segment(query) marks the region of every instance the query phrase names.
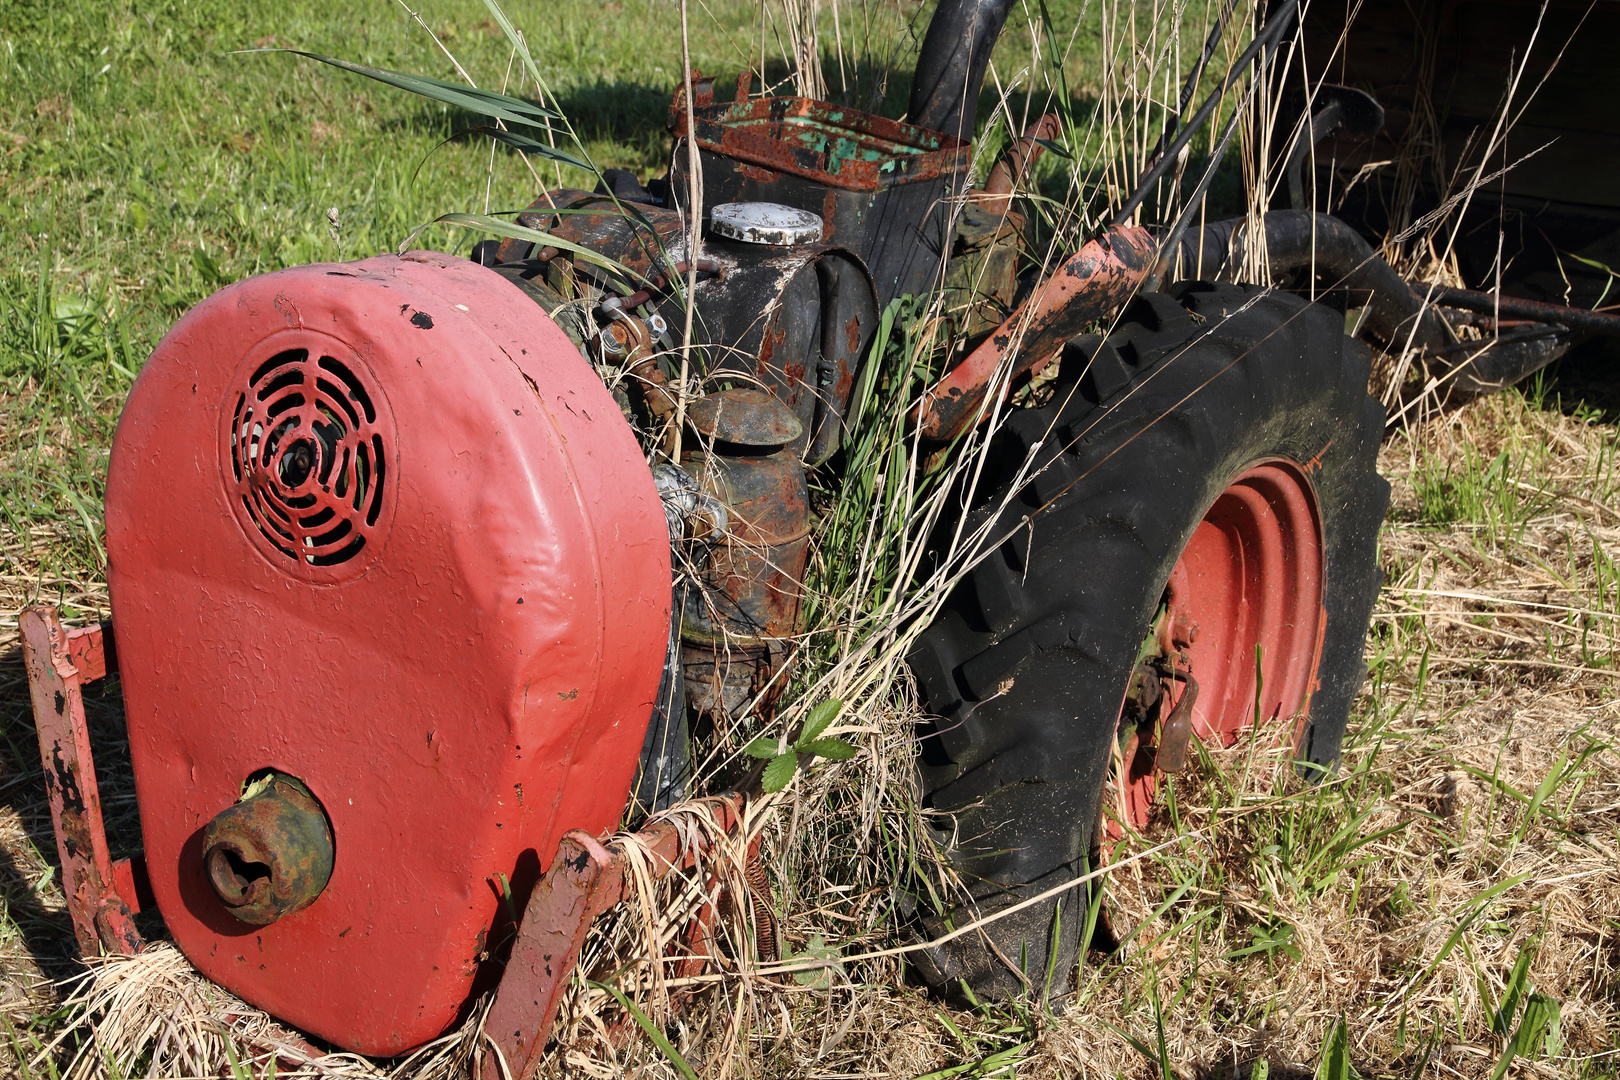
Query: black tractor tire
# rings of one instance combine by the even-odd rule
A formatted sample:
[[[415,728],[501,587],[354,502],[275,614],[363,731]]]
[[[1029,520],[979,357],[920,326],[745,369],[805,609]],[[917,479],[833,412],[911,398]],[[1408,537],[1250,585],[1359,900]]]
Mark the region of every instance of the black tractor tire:
[[[972,528],[996,518],[989,536],[1006,539],[964,578],[908,657],[932,719],[919,730],[921,790],[938,842],[971,898],[921,919],[929,939],[1073,879],[1098,862],[1100,806],[1129,679],[1180,554],[1215,499],[1253,463],[1283,458],[1308,478],[1319,508],[1324,631],[1298,754],[1321,772],[1336,764],[1352,699],[1365,677],[1364,640],[1380,582],[1375,548],[1390,489],[1374,468],[1386,416],[1367,390],[1371,353],[1342,333],[1342,316],[1289,294],[1249,286],[1185,283],[1134,299],[1111,336],[1076,339],[1067,349],[1049,406],[1016,410],[992,443],[992,459],[969,517]],[[1088,889],[1080,886],[916,955],[919,972],[935,987],[966,985],[983,998],[1066,993],[1079,955]],[[1014,473],[1033,455],[1033,465],[1016,491]]]

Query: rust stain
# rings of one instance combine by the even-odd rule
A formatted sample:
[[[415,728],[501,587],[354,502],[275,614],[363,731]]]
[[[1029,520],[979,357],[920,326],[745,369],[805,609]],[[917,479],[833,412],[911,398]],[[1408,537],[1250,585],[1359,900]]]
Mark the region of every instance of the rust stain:
[[[1084,245],[1024,301],[978,348],[931,388],[913,414],[913,421],[925,438],[947,442],[976,420],[990,383],[1008,356],[1012,356],[1011,379],[1026,374],[1086,326],[1126,303],[1151,268],[1157,245],[1152,235],[1142,228],[1116,226]],[[1023,328],[1022,341],[1018,341],[1018,328]]]
[[[970,165],[970,148],[964,140],[844,107],[800,97],[765,97],[714,105],[698,94],[692,116],[697,145],[748,167],[795,175],[843,190],[874,191],[896,184],[961,175]],[[824,140],[819,148],[810,141],[792,137],[810,126],[841,132],[842,138]],[[669,129],[679,135],[686,131],[687,109],[679,97],[670,110]],[[851,144],[865,151],[845,156]]]
[[[1307,462],[1302,465],[1302,470],[1307,476],[1321,469],[1324,456],[1333,444],[1334,439],[1329,439],[1327,443]]]

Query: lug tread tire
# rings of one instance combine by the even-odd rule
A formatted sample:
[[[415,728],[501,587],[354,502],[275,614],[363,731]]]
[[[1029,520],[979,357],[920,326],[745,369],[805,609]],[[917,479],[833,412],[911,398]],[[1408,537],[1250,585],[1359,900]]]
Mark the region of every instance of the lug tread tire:
[[[1249,286],[1190,283],[1133,300],[1113,335],[1077,339],[1068,346],[1052,405],[1016,412],[993,442],[992,455],[970,525],[994,521],[991,536],[1007,538],[968,574],[908,658],[934,720],[922,733],[921,780],[927,806],[951,813],[953,828],[938,835],[977,903],[943,918],[923,919],[930,935],[1075,876],[1095,853],[1099,805],[1127,680],[1173,565],[1208,507],[1233,478],[1259,459],[1284,456],[1304,468],[1317,494],[1324,535],[1326,629],[1302,758],[1327,769],[1336,761],[1352,699],[1364,676],[1363,641],[1377,591],[1376,543],[1389,489],[1373,467],[1384,426],[1383,408],[1366,393],[1370,353],[1343,334],[1339,315],[1291,295]],[[992,924],[986,937],[967,936],[921,954],[920,970],[936,986],[964,979],[981,995],[1006,996],[1028,989],[1064,991],[1076,958],[1085,891],[1062,894],[1061,932],[1054,935],[1056,900]],[[1033,452],[1033,479],[1014,492],[1009,482]],[[1025,964],[1029,987],[1002,960]]]

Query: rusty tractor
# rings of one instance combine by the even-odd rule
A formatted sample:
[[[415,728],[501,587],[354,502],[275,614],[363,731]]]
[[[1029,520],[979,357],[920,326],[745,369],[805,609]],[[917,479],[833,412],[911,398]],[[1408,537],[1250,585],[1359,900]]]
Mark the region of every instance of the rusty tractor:
[[[927,30],[904,123],[804,97],[755,95],[745,74],[725,101],[696,73],[671,106],[672,170],[656,181],[608,170],[595,190],[550,189],[470,258],[422,251],[282,270],[224,287],[174,325],[135,381],[111,453],[105,509],[112,622],[71,630],[48,608],[25,613],[22,629],[65,886],[82,951],[139,951],[134,913],[155,908],[176,944],[206,977],[331,1047],[394,1056],[439,1036],[492,988],[485,1077],[533,1073],[591,921],[630,889],[619,850],[601,839],[622,821],[701,797],[721,829],[737,825],[759,773],[727,792],[693,790],[689,725],[764,711],[785,683],[812,529],[807,469],[833,481],[879,320],[897,299],[947,289],[963,353],[910,408],[917,443],[945,455],[997,413],[978,486],[961,497],[969,523],[993,537],[907,657],[929,717],[917,729],[917,788],[966,892],[941,908],[901,895],[924,946],[912,954],[921,978],[990,995],[1063,991],[1085,949],[1086,871],[1124,830],[1151,822],[1164,776],[1187,768],[1197,742],[1226,746],[1255,731],[1315,774],[1333,768],[1362,666],[1387,486],[1373,467],[1386,415],[1366,391],[1371,352],[1338,311],[1285,290],[1226,282],[1251,221],[1194,222],[1215,161],[1171,221],[1136,225],[1141,207],[1221,101],[1294,25],[1294,6],[1278,5],[1203,104],[1190,105],[1224,26],[1218,23],[1151,166],[1108,225],[1060,259],[1042,259],[1016,192],[1057,127],[1045,117],[971,190],[969,162],[981,82],[1011,0],[942,0]],[[1361,338],[1453,365],[1470,296],[1416,293],[1349,227],[1302,204],[1262,218],[1272,274],[1355,299]],[[81,687],[119,673],[144,840],[139,857],[114,861],[104,838]],[[1502,334],[1455,376],[1465,392],[1512,381],[1556,355],[1571,331],[1615,316],[1501,305],[1544,332]],[[1376,136],[1383,112],[1363,91],[1327,86],[1302,99],[1275,157],[1295,185],[1320,139]],[[699,841],[657,818],[641,834],[662,875],[692,868]],[[1008,394],[1038,376],[1051,393],[1014,408]],[[680,347],[690,313],[693,366],[681,384]],[[527,102],[484,95],[518,124]],[[1003,911],[974,936],[950,930]],[[1210,140],[1218,161],[1238,118]]]

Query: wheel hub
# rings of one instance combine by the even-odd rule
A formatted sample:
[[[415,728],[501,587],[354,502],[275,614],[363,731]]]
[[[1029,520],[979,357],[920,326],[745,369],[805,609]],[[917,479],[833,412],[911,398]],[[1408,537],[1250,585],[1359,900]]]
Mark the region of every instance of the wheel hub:
[[[1214,748],[1231,747],[1250,729],[1262,748],[1297,747],[1307,717],[1326,621],[1323,608],[1324,568],[1319,506],[1305,471],[1285,458],[1258,462],[1236,477],[1207,510],[1171,572],[1163,604],[1122,710],[1118,816],[1138,830],[1148,824],[1161,773],[1180,768],[1178,740],[1192,735]],[[1123,835],[1120,823],[1111,819],[1106,827],[1111,840]]]

